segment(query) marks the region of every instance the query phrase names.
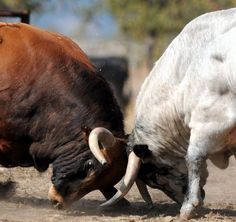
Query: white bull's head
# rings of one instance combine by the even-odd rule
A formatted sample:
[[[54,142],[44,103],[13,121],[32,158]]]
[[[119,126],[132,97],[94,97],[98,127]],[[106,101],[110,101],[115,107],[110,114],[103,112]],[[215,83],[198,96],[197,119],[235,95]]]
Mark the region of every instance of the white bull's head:
[[[124,177],[120,189],[109,201],[105,202],[102,206],[109,206],[115,203],[126,195],[129,191],[137,177],[152,188],[156,188],[162,190],[165,194],[178,203],[182,203],[184,199],[185,193],[187,192],[188,182],[188,177],[187,170],[184,172],[177,167],[179,166],[169,166],[159,163],[151,164],[153,163],[145,163],[147,158],[150,158],[152,154],[147,145],[135,145],[132,149],[133,150],[129,155],[128,163],[125,176]],[[203,188],[201,191],[203,199],[205,195]],[[181,161],[185,161],[184,157]]]

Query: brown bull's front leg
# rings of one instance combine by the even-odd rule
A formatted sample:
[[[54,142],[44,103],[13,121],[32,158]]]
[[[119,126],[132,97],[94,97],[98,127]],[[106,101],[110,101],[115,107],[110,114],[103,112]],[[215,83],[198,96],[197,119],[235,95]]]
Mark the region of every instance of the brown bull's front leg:
[[[114,196],[117,191],[118,190],[114,187],[110,187],[112,188],[100,189],[100,190],[106,199],[108,200],[112,197]],[[117,202],[114,206],[120,206],[125,207],[130,205],[129,201],[124,198],[121,199],[121,200]]]
[[[190,145],[187,154],[186,159],[188,171],[188,191],[185,196],[184,202],[181,208],[181,217],[185,219],[189,219],[192,218],[195,209],[203,204],[203,201],[201,193],[202,184],[205,184],[205,178],[208,175],[204,172],[207,172],[206,165],[206,154],[199,149],[199,148],[194,145]]]

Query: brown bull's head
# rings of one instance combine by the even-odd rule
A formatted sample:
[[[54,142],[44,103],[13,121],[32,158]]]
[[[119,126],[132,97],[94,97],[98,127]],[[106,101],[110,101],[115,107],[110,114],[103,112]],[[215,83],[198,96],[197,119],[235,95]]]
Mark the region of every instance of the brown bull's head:
[[[80,143],[80,149],[73,151],[73,149],[68,149],[69,151],[60,155],[53,164],[53,173],[52,180],[53,184],[49,191],[49,199],[56,204],[60,209],[69,205],[74,201],[79,199],[91,191],[96,189],[103,190],[109,189],[121,179],[125,172],[127,162],[126,149],[126,141],[123,139],[119,139],[113,136],[113,135],[109,130],[99,127],[94,129],[90,132],[88,128],[84,129],[84,139]]]

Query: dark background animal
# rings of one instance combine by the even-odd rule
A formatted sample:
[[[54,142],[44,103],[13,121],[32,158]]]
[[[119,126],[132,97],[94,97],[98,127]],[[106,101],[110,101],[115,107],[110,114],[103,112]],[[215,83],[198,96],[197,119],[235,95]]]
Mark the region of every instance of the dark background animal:
[[[0,164],[6,168],[19,166],[26,167],[34,166],[38,171],[45,171],[51,163],[53,170],[52,181],[53,185],[50,190],[49,195],[52,200],[58,202],[61,206],[65,206],[93,190],[98,189],[109,199],[117,190],[112,186],[118,182],[124,173],[127,160],[125,150],[126,146],[124,141],[120,140],[108,149],[104,149],[102,141],[98,141],[107,162],[104,166],[93,155],[88,144],[89,133],[95,128],[103,127],[112,132],[115,137],[124,138],[123,123],[123,117],[119,107],[108,84],[101,75],[97,73],[87,57],[77,45],[68,38],[61,35],[42,30],[25,24],[15,23],[0,23]]]
[[[92,63],[94,64],[98,71],[109,83],[120,106],[124,111],[130,99],[130,95],[125,93],[125,86],[127,82],[129,73],[128,61],[126,57],[88,57],[90,58]]]

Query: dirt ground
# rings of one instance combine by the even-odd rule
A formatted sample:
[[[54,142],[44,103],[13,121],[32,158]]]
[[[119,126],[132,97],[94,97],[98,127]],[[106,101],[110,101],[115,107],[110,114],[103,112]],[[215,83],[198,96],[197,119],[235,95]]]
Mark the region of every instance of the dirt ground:
[[[5,180],[10,176],[13,181],[16,181],[16,189],[14,194],[10,197],[0,200],[0,221],[9,222],[42,222],[46,221],[50,222],[63,221],[67,222],[82,221],[90,222],[101,221],[113,222],[118,221],[132,222],[143,221],[169,222],[174,221],[180,221],[179,215],[179,206],[168,198],[158,190],[149,189],[153,198],[155,205],[153,209],[149,209],[142,200],[134,185],[131,192],[127,195],[127,199],[131,202],[131,207],[118,208],[100,209],[99,206],[104,200],[103,196],[97,191],[91,193],[76,203],[67,210],[56,210],[47,199],[47,192],[50,185],[50,170],[45,173],[41,174],[32,168],[16,168],[5,172],[1,172],[1,181]],[[223,171],[209,164],[210,175],[206,186],[205,187],[206,192],[205,205],[198,211],[197,218],[189,221],[236,221],[236,184],[235,175],[236,163],[232,157],[230,167]]]
[[[50,169],[44,173],[39,173],[33,168],[16,168],[7,170],[2,172],[0,167],[0,182],[7,181],[9,178],[16,183],[16,187],[15,192],[5,197],[0,187],[0,222],[85,222],[121,222],[137,222],[141,221],[148,222],[172,222],[181,221],[179,217],[179,212],[180,206],[171,200],[159,190],[149,188],[154,204],[154,208],[150,209],[145,204],[137,190],[135,185],[125,198],[130,202],[130,207],[115,207],[107,209],[102,209],[98,206],[105,200],[102,194],[98,191],[94,191],[75,203],[68,210],[56,210],[47,198],[48,190],[51,184],[50,181],[51,173]],[[212,165],[209,161],[208,165],[209,175],[207,183],[204,188],[206,193],[204,207],[198,210],[196,218],[189,221],[201,221],[214,222],[223,221],[227,222],[232,221],[236,221],[236,181],[235,177],[236,169],[236,161],[232,156],[229,167],[225,170],[221,170]],[[130,113],[126,113],[125,123],[127,132],[131,131],[133,124],[133,113],[131,108]]]

